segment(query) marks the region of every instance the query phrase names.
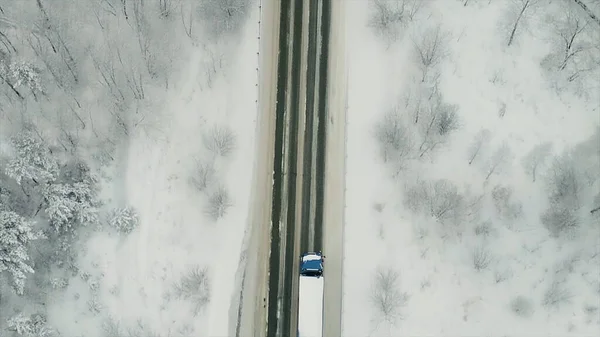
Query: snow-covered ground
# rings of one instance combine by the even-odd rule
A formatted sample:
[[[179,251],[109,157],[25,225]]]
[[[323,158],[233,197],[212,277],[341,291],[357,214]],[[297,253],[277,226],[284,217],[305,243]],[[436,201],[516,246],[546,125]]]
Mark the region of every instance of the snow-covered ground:
[[[108,334],[128,334],[171,336],[226,336],[229,330],[229,313],[248,210],[256,120],[256,108],[258,8],[254,5],[242,37],[231,52],[230,64],[218,71],[218,77],[208,87],[205,65],[215,64],[205,50],[199,48],[188,58],[189,67],[167,93],[162,116],[151,132],[138,132],[131,139],[124,155],[127,159],[122,168],[123,177],[114,177],[118,183],[108,192],[109,198],[132,205],[139,212],[139,227],[127,236],[121,237],[102,232],[93,235],[80,259],[80,271],[89,273],[89,279],[73,278],[62,297],[54,300],[48,309],[50,324],[60,330],[63,336],[100,336]],[[229,127],[235,135],[235,144],[230,154],[219,155],[207,150],[205,135],[213,135],[215,128]],[[228,191],[230,207],[224,216],[215,221],[207,212],[210,197],[221,187]],[[203,193],[189,181],[198,168],[198,162],[213,161],[215,175]]]
[[[559,78],[551,78],[542,66],[548,53],[559,48],[551,37],[554,27],[548,23],[549,15],[558,13],[561,1],[543,2],[524,20],[511,46],[506,46],[510,31],[504,28],[512,17],[507,14],[511,1],[472,1],[465,7],[462,0],[427,1],[410,21],[407,7],[395,41],[389,44],[377,37],[367,23],[370,10],[368,1],[348,1],[348,53],[349,57],[347,191],[344,260],[343,336],[594,336],[600,334],[600,247],[599,218],[585,217],[576,238],[552,237],[539,218],[548,207],[547,170],[552,157],[590,138],[600,123],[598,81],[592,78],[583,89],[570,87],[557,90],[554,83],[562,83]],[[429,71],[439,70],[438,89],[446,103],[457,107],[458,128],[432,151],[419,158],[406,160],[401,171],[383,161],[374,130],[387,112],[398,106],[409,135],[416,135],[414,122],[416,88],[432,83],[431,76],[424,82],[414,46],[426,40],[424,31],[439,24],[444,56]],[[457,187],[457,193],[462,196],[463,213],[452,225],[442,213],[436,218],[420,208],[432,205],[419,191],[434,196],[436,189],[428,182],[444,178]],[[545,165],[540,165],[535,183],[523,169],[522,159],[536,146],[545,142],[553,144]],[[592,206],[591,200],[599,191],[597,176],[599,144],[592,142],[589,154],[592,176],[581,189],[585,207]],[[502,218],[493,205],[492,191],[497,184],[513,189],[510,199],[516,214]],[[489,136],[470,165],[470,148],[481,129]],[[586,28],[599,37],[594,21]],[[419,148],[421,138],[414,136],[415,147]],[[503,158],[495,169],[493,164],[497,158]],[[496,151],[507,145],[510,151]]]

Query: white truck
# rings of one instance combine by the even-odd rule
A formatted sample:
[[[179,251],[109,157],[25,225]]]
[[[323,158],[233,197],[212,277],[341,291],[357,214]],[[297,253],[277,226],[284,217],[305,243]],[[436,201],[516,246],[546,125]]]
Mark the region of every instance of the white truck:
[[[302,254],[300,264],[299,291],[298,322],[298,337],[322,337],[323,325],[323,291],[324,287],[323,270],[323,255],[319,252],[311,252]]]

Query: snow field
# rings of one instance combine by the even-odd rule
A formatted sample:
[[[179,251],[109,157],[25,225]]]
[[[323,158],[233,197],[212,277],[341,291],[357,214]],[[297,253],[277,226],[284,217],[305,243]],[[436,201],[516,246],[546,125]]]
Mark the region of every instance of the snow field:
[[[154,132],[135,134],[125,154],[128,160],[123,169],[127,174],[111,193],[116,202],[124,201],[136,208],[139,214],[140,226],[125,238],[98,232],[91,239],[80,261],[81,268],[92,274],[89,281],[73,279],[63,298],[51,304],[49,321],[65,335],[101,336],[103,331],[123,334],[137,332],[141,334],[215,336],[227,335],[229,326],[229,307],[234,288],[234,277],[238,262],[247,214],[252,161],[256,115],[256,73],[255,69],[256,29],[249,29],[231,46],[222,46],[231,57],[224,57],[225,65],[208,85],[206,72],[214,57],[198,47],[190,57],[188,70],[166,95],[163,115]],[[199,160],[210,161],[213,157],[216,176],[207,191],[223,186],[228,192],[230,209],[215,222],[205,211],[208,197],[190,184],[189,177],[193,174]],[[228,156],[215,155],[206,149],[204,137],[215,127],[229,128],[235,135],[235,145]],[[246,23],[255,27],[257,12],[253,10]],[[88,300],[98,304],[98,312],[92,314]],[[88,291],[90,282],[96,282],[97,291]],[[176,285],[185,294],[179,297]]]
[[[592,336],[600,332],[598,317],[598,232],[592,229],[574,241],[551,238],[540,221],[540,215],[548,206],[542,173],[535,183],[524,172],[520,160],[536,145],[548,141],[553,143],[552,153],[556,155],[591,136],[600,121],[596,96],[592,90],[589,97],[575,96],[565,89],[559,93],[539,65],[553,46],[540,28],[541,22],[533,18],[508,49],[502,23],[506,2],[477,1],[465,7],[458,1],[428,1],[399,41],[387,48],[367,27],[368,2],[348,1],[348,15],[354,23],[348,27],[350,79],[349,87],[346,239],[345,243],[343,335],[396,336],[486,335],[491,336]],[[405,95],[419,85],[421,74],[413,54],[411,37],[423,33],[418,29],[439,23],[447,34],[446,57],[440,63],[439,89],[448,103],[458,105],[459,129],[433,154],[412,162],[394,180],[387,165],[383,165],[373,133],[374,125],[395,103],[403,106]],[[449,231],[447,227],[426,216],[415,214],[406,208],[406,190],[420,181],[447,179],[467,198],[484,194],[478,220],[463,221]],[[379,268],[395,270],[399,276],[392,296],[397,305],[387,318],[378,315],[372,299],[373,281]],[[516,220],[503,220],[496,214],[490,192],[497,183],[514,188],[513,199],[522,203],[523,214]],[[490,130],[491,140],[472,165],[468,165],[468,149],[476,134],[483,129]],[[485,181],[492,153],[506,143],[511,150],[507,163]],[[477,251],[489,258],[479,272],[474,266]],[[487,235],[478,232],[485,221],[490,221]],[[551,301],[554,295],[558,305],[543,303]],[[498,112],[505,107],[505,114],[501,119]]]

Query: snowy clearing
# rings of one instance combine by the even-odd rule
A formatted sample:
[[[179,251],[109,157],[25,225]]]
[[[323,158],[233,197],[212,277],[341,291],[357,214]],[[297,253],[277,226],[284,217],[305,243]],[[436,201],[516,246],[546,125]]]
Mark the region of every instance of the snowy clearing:
[[[600,295],[600,213],[592,211],[600,204],[600,112],[598,46],[600,27],[570,1],[349,1],[347,5],[352,24],[348,26],[349,86],[346,230],[345,235],[343,335],[396,336],[594,336],[600,333],[599,307]],[[578,32],[572,48],[576,55],[564,57],[561,36]]]
[[[217,0],[144,3],[136,1],[124,2],[122,8],[92,1],[72,3],[61,13],[60,4],[30,1],[0,7],[1,34],[0,73],[3,81],[0,111],[0,253],[7,243],[12,254],[0,264],[0,335],[5,336],[225,336],[237,322],[229,315],[233,298],[239,295],[237,274],[249,209],[257,111],[257,86],[259,1],[236,0],[234,13]],[[18,25],[27,15],[47,21],[47,31],[30,31]],[[87,44],[94,33],[105,48],[95,52]],[[79,33],[64,23],[82,22]],[[78,10],[85,14],[87,21],[76,17]],[[36,40],[44,32],[46,41]]]

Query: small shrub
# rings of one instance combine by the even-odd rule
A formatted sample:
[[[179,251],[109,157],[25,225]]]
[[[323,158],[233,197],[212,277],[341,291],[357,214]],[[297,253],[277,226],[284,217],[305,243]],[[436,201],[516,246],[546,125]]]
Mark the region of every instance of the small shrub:
[[[103,335],[107,337],[118,336],[124,336],[124,333],[120,326],[120,323],[115,319],[111,317],[108,317],[103,320],[102,325],[102,329],[105,334]]]
[[[496,284],[503,282],[507,280],[512,277],[513,274],[511,269],[505,269],[501,270],[496,270],[494,274],[494,280]]]
[[[518,296],[513,298],[510,304],[511,311],[517,315],[524,318],[528,318],[532,315],[534,311],[533,302],[529,299],[523,296]]]
[[[477,246],[472,253],[472,260],[473,266],[475,270],[480,271],[485,269],[489,266],[492,261],[492,257],[491,253],[488,249],[483,246]]]
[[[181,278],[179,282],[174,285],[174,293],[177,298],[191,301],[193,308],[194,314],[198,314],[210,301],[210,293],[211,289],[208,275],[208,271],[206,268],[194,267],[186,274]]]
[[[562,283],[554,281],[545,292],[543,298],[542,304],[546,307],[558,307],[562,304],[570,302],[571,298],[572,298],[572,294]]]
[[[414,145],[411,135],[404,123],[401,115],[394,109],[389,111],[379,120],[375,126],[374,134],[380,149],[381,156],[384,162],[397,164],[402,167],[413,151]]]
[[[548,208],[540,217],[540,220],[549,232],[552,237],[559,237],[563,235],[571,236],[579,228],[580,220],[577,211],[562,207],[558,207],[558,206]]]
[[[87,306],[89,311],[94,315],[101,313],[103,307],[96,297],[94,297],[87,301]]]
[[[212,162],[201,161],[203,162],[198,162],[190,178],[190,182],[198,191],[203,192],[208,188],[215,179],[216,172]]]
[[[219,186],[211,192],[208,198],[208,203],[205,209],[206,214],[208,215],[215,221],[221,218],[226,214],[228,210],[232,205],[232,201],[228,191],[224,186]]]
[[[114,228],[120,233],[124,234],[128,234],[134,230],[139,224],[139,217],[137,213],[134,208],[130,207],[126,207],[122,208],[118,208],[113,210],[110,217],[109,221],[109,225]]]
[[[437,127],[439,135],[444,136],[449,134],[456,130],[458,130],[460,125],[457,113],[458,109],[458,105],[451,105],[445,104],[440,106],[439,116],[437,120]]]
[[[492,198],[498,215],[504,219],[509,220],[514,220],[518,218],[522,215],[522,204],[517,202],[512,202],[512,197],[513,189],[507,186],[497,185],[492,189]]]
[[[492,234],[493,230],[493,225],[491,221],[485,221],[475,227],[475,233],[477,236],[481,236],[485,238],[489,237]]]
[[[370,298],[372,303],[381,319],[382,320],[394,325],[400,320],[404,318],[402,311],[407,304],[410,297],[407,292],[402,292],[400,288],[400,274],[396,270],[383,268],[379,268],[375,274],[371,290]]]
[[[236,137],[234,132],[227,126],[214,126],[209,132],[205,134],[203,138],[205,147],[214,154],[223,157],[225,157],[231,153],[235,149],[236,143]]]
[[[31,337],[29,336],[42,337],[53,337],[58,336],[57,332],[54,329],[47,325],[47,321],[45,315],[39,314],[34,314],[29,317],[25,316],[21,313],[15,316],[14,316],[7,321],[8,327],[8,331],[16,332],[17,335],[22,336]]]

